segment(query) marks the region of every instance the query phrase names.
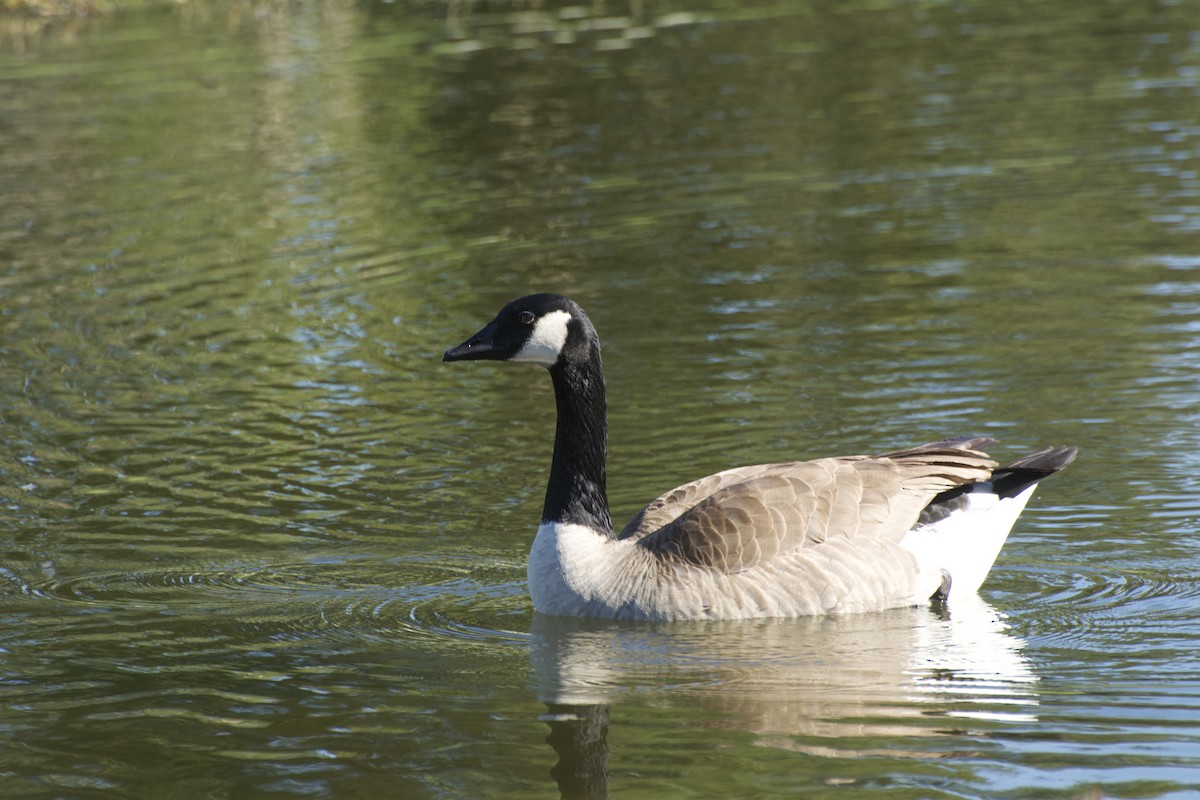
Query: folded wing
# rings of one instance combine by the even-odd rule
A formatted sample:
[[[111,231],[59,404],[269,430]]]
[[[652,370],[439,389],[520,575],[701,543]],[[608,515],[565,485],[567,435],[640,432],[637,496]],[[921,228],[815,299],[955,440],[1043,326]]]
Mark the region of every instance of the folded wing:
[[[960,485],[988,479],[997,464],[976,449],[991,442],[985,438],[941,441],[875,457],[855,456],[744,467],[723,472],[680,486],[649,504],[624,529],[619,538],[631,538],[662,560],[711,569],[732,574],[758,567],[804,548],[817,548],[830,539],[866,537],[898,542],[916,521],[923,508],[939,494]]]

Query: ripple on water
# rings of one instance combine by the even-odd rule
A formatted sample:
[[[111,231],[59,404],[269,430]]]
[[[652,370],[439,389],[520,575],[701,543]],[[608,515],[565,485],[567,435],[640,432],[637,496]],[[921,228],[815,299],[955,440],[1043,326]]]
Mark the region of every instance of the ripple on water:
[[[511,643],[525,639],[528,621],[523,583],[489,574],[474,577],[475,564],[409,564],[352,562],[332,564],[242,564],[95,573],[20,583],[18,593],[32,599],[45,601],[68,616],[71,608],[90,607],[117,610],[124,613],[163,612],[179,617],[217,615],[223,620],[233,619],[252,626],[268,625],[276,637],[304,638],[318,635],[397,642],[421,640],[426,647],[438,639],[449,648],[458,643]]]
[[[1150,566],[1133,566],[1120,571],[1079,569],[1035,579],[1045,589],[1029,594],[1027,608],[1019,614],[1024,632],[1049,645],[1111,652],[1155,646],[1156,640],[1178,642],[1180,632],[1194,630],[1195,610],[1200,601],[1200,577],[1175,574],[1172,570]]]

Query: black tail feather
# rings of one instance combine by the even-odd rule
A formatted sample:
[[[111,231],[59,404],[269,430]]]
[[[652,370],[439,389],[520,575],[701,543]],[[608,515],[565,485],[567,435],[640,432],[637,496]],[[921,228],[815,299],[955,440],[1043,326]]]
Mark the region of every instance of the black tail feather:
[[[1075,460],[1078,450],[1074,446],[1048,447],[1021,458],[1004,467],[994,470],[989,481],[997,495],[1004,498],[1014,497],[1032,485],[1062,469]],[[965,503],[965,495],[971,491],[974,485],[969,483],[960,485],[939,494],[922,511],[918,519],[917,525],[931,524],[947,517]]]
[[[1019,459],[1004,467],[997,469],[992,475],[991,482],[996,493],[1001,497],[1014,497],[1035,483],[1064,468],[1076,459],[1078,448],[1067,446],[1048,447]]]

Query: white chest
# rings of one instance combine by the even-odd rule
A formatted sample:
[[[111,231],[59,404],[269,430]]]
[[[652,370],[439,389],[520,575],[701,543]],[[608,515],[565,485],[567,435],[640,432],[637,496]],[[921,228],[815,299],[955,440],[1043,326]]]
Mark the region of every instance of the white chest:
[[[620,584],[617,578],[620,571],[621,555],[630,548],[608,536],[581,525],[549,522],[539,526],[530,554],[528,565],[528,587],[535,610],[548,614],[578,616],[596,612],[597,607],[618,605],[622,603]]]

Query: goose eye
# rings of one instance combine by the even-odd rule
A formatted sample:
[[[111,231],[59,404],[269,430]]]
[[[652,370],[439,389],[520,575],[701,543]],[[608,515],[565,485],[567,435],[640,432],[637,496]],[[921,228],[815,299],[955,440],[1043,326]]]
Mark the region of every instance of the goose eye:
[[[521,324],[528,325],[532,324],[535,319],[535,315],[529,311],[523,311],[518,315],[518,319]]]

